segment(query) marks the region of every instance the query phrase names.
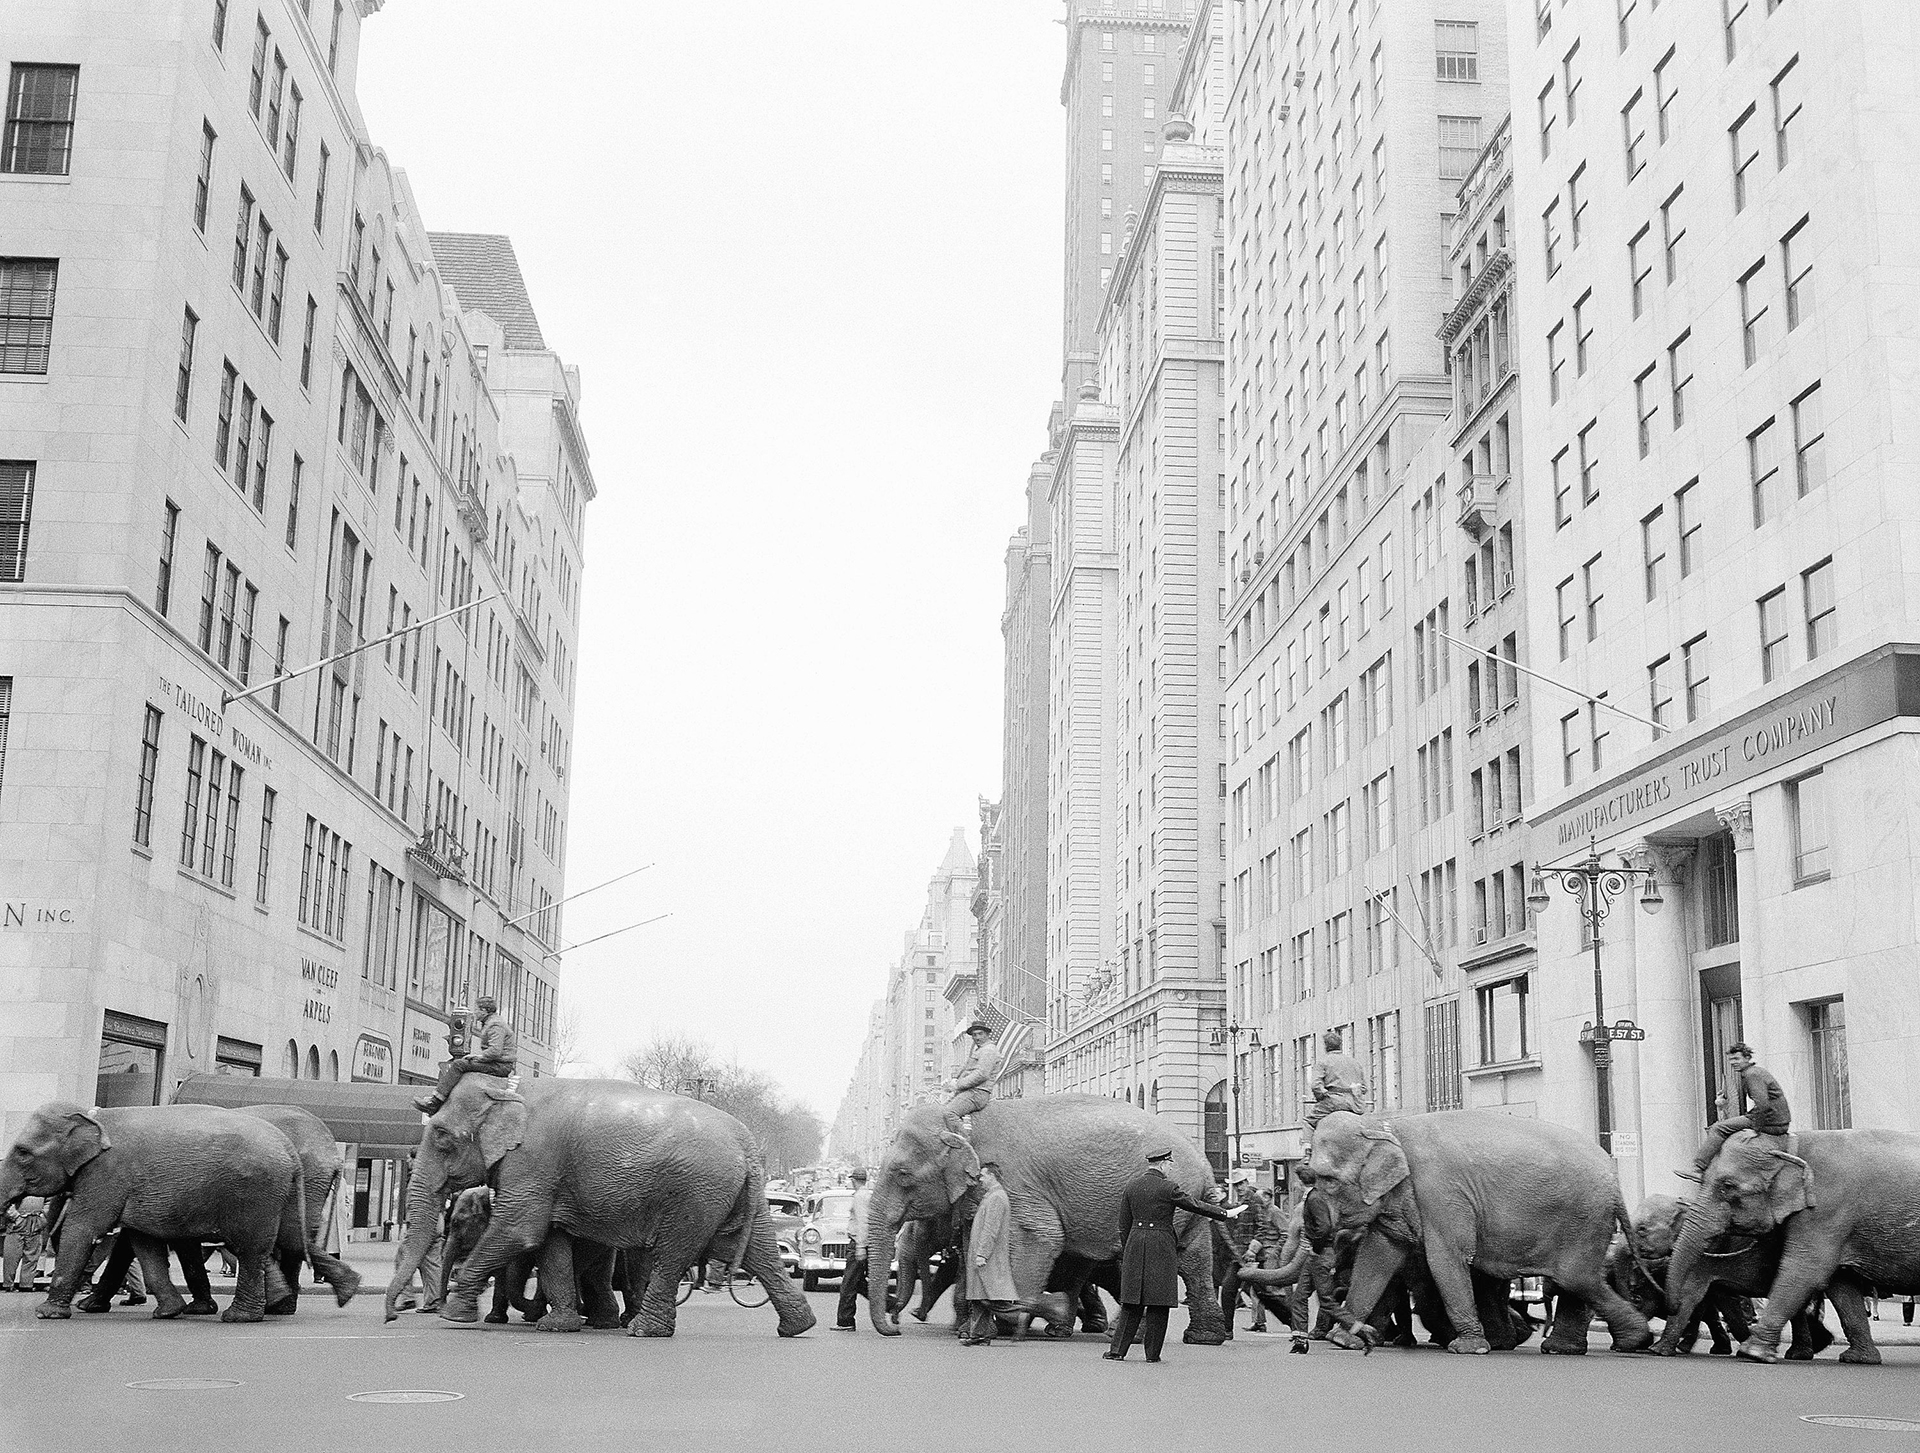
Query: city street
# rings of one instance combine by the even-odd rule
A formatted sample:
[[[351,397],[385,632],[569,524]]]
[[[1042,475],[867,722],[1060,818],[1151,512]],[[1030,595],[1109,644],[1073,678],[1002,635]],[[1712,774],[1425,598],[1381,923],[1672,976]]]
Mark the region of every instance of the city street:
[[[39,1297],[0,1297],[0,1372],[7,1446],[47,1453],[129,1446],[163,1450],[205,1447],[212,1428],[221,1447],[314,1446],[432,1450],[461,1448],[887,1450],[981,1442],[1078,1450],[1195,1442],[1422,1449],[1593,1449],[1597,1441],[1622,1448],[1737,1447],[1823,1450],[1902,1446],[1899,1433],[1809,1425],[1805,1414],[1920,1420],[1920,1346],[1903,1344],[1893,1303],[1876,1327],[1887,1361],[1880,1370],[1821,1363],[1762,1367],[1698,1355],[1669,1362],[1595,1352],[1584,1360],[1544,1359],[1533,1349],[1466,1360],[1430,1350],[1288,1355],[1284,1337],[1243,1336],[1222,1349],[1180,1346],[1178,1312],[1163,1365],[1105,1363],[1098,1338],[962,1349],[934,1322],[886,1343],[868,1331],[832,1332],[833,1296],[812,1296],[820,1327],[794,1342],[776,1339],[768,1309],[744,1310],[723,1295],[697,1295],[684,1307],[675,1339],[645,1342],[607,1331],[552,1337],[514,1326],[459,1329],[415,1313],[383,1327],[374,1290],[345,1309],[305,1298],[297,1320],[255,1327],[148,1320],[145,1307],[48,1324],[31,1317]],[[398,1390],[458,1393],[458,1400],[394,1405],[350,1402],[350,1394]],[[182,1390],[136,1390],[130,1382],[233,1378],[235,1386]]]

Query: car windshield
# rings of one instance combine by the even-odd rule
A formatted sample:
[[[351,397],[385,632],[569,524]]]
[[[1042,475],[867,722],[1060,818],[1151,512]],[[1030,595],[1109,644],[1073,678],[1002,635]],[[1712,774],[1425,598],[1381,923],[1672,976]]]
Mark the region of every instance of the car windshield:
[[[816,1213],[816,1218],[827,1223],[831,1226],[844,1226],[850,1209],[852,1198],[851,1194],[825,1196],[821,1198]]]

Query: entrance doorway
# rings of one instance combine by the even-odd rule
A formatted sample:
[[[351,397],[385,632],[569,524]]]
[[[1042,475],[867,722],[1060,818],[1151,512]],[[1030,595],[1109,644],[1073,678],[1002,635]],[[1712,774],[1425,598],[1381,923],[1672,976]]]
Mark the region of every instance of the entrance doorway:
[[[1739,964],[1718,965],[1700,972],[1706,1125],[1733,1113],[1739,1098],[1726,1058],[1729,1048],[1743,1039]]]

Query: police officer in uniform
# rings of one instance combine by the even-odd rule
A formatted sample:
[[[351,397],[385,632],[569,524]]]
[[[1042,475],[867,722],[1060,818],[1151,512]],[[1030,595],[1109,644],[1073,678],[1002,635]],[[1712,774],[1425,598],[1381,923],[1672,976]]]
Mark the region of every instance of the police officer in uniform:
[[[1147,1362],[1160,1362],[1170,1309],[1178,1299],[1178,1245],[1173,1224],[1174,1211],[1185,1210],[1214,1221],[1226,1221],[1245,1212],[1244,1204],[1225,1210],[1189,1198],[1173,1180],[1171,1170],[1172,1148],[1150,1152],[1147,1168],[1128,1185],[1122,1199],[1121,1312],[1109,1351],[1102,1355],[1109,1360],[1123,1360],[1137,1334],[1144,1343]]]

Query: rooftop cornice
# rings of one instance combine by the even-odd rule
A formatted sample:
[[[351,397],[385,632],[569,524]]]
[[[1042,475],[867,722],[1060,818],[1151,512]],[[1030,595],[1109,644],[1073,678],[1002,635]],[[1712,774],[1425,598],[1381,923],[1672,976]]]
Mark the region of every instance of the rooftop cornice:
[[[1136,266],[1143,239],[1170,189],[1185,195],[1216,195],[1224,190],[1224,148],[1171,143],[1165,148],[1133,231],[1128,234],[1104,294],[1095,323],[1095,337],[1103,333],[1115,300],[1123,293]],[[1094,360],[1097,367],[1099,349]]]
[[[1460,299],[1444,318],[1436,335],[1444,346],[1450,346],[1454,339],[1477,314],[1481,306],[1510,276],[1513,270],[1513,257],[1510,249],[1503,247],[1492,254]]]

